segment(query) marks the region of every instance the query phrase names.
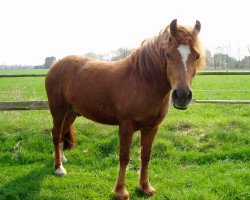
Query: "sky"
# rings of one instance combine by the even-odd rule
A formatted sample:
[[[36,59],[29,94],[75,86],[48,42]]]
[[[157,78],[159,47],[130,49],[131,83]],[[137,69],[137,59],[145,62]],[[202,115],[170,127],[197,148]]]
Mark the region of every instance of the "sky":
[[[201,21],[201,29],[200,38],[206,48],[215,53],[218,46],[222,46],[227,47],[227,53],[232,56],[238,58],[238,54],[241,58],[249,54],[247,50],[247,45],[250,45],[250,0],[238,0],[234,1],[224,0],[144,0],[53,0],[0,0],[0,64],[40,65],[44,63],[44,59],[49,56],[54,56],[59,59],[65,56],[74,54],[81,55],[87,52],[106,53],[121,47],[134,48],[138,47],[144,39],[152,37],[158,34],[160,30],[167,26],[173,19],[177,19],[179,24],[190,26],[194,26],[196,20]]]

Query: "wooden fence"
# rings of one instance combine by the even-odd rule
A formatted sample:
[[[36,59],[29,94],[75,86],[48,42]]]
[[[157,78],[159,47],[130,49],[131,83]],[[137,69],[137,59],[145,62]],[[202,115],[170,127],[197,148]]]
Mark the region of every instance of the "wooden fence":
[[[0,111],[4,111],[19,110],[45,110],[49,108],[48,106],[48,102],[46,101],[11,101],[13,102],[10,101],[6,102],[0,102]]]
[[[48,103],[47,101],[43,101],[39,100],[41,101],[14,101],[0,102],[0,111],[23,110],[47,110],[48,108]],[[192,103],[203,103],[222,104],[220,103],[227,104],[250,104],[250,100],[198,100],[194,99],[193,98]],[[221,72],[210,71],[206,71],[204,72],[200,72],[199,75],[250,75],[250,71],[236,72],[225,71]],[[27,77],[44,77],[47,75],[45,74],[22,74],[18,75],[14,74],[16,75],[0,75],[0,78],[8,78]]]

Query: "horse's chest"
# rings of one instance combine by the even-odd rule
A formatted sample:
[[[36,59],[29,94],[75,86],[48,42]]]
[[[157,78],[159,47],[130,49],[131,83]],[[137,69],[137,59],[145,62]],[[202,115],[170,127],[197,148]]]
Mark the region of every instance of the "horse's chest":
[[[137,126],[141,128],[143,127],[152,126],[152,127],[155,126],[159,125],[165,117],[167,113],[168,109],[168,103],[167,105],[166,103],[162,105],[157,107],[155,106],[148,106],[138,110],[138,111],[134,113],[133,120],[137,125]]]

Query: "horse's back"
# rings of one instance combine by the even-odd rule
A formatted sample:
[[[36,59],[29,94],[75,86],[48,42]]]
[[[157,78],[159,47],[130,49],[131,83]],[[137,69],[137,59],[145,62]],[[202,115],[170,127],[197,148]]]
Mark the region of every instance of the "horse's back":
[[[59,61],[52,66],[51,67],[47,74],[46,79],[46,84],[50,84],[50,82],[58,79],[62,79],[65,75],[65,77],[70,74],[67,73],[73,72],[75,70],[79,69],[80,67],[85,65],[90,59],[89,59],[85,57],[77,56],[75,56],[71,55],[73,56],[68,56]]]
[[[87,63],[90,59],[89,59],[85,57],[77,56],[75,56],[71,55],[73,56],[68,56],[60,60],[51,67],[47,74],[45,81],[46,89],[48,96],[49,96],[48,92],[50,92],[52,90],[56,90],[63,89],[59,87],[64,87],[65,84],[67,84],[67,81],[72,78],[77,71]]]

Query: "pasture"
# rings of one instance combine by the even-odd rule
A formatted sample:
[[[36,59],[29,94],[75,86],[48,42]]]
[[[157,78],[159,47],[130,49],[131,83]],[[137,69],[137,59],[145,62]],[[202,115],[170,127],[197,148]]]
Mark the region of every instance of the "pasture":
[[[127,173],[127,186],[132,199],[250,199],[250,105],[191,104],[188,110],[184,111],[175,110],[171,105],[169,114],[162,124],[154,142],[149,174],[152,185],[157,189],[156,194],[150,198],[139,192],[137,188],[138,178],[138,172],[140,164],[139,155],[139,149],[140,133],[135,133],[131,151],[131,158]],[[68,163],[64,165],[69,174],[61,178],[53,174],[53,147],[51,133],[52,122],[49,111],[12,111],[10,112],[0,112],[0,199],[55,199],[59,200],[90,199],[113,199],[112,191],[118,172],[118,127],[101,125],[80,117],[75,122],[77,142],[76,150],[66,152]],[[196,76],[193,85],[193,99],[235,99],[250,100],[250,76]],[[0,101],[39,100],[46,100],[44,85],[44,77],[34,78],[0,78]]]

